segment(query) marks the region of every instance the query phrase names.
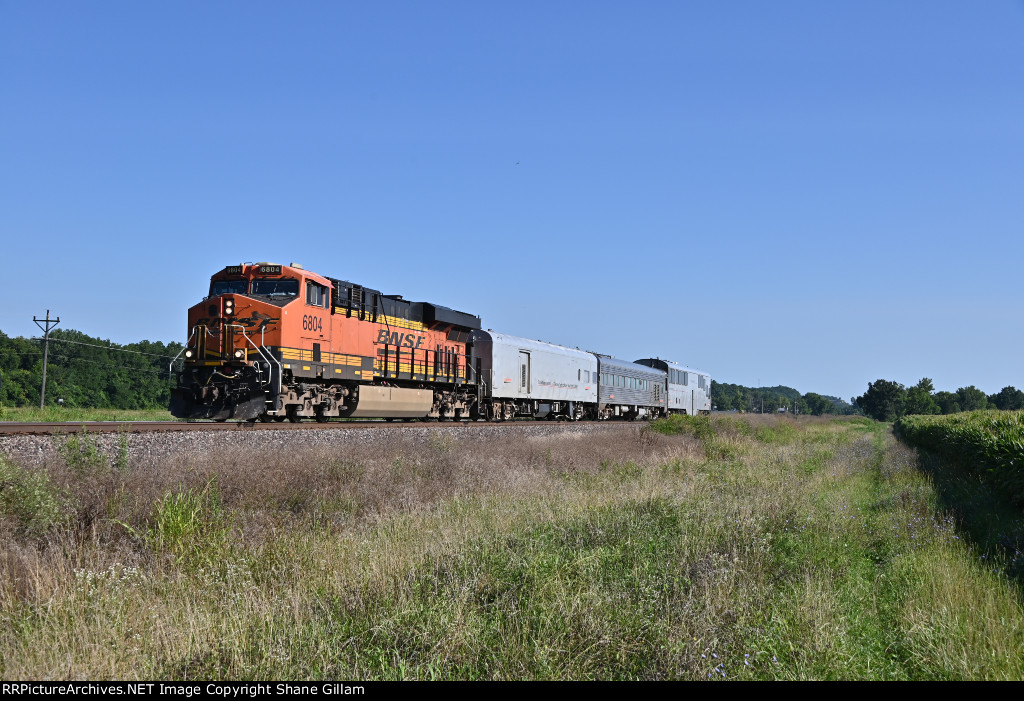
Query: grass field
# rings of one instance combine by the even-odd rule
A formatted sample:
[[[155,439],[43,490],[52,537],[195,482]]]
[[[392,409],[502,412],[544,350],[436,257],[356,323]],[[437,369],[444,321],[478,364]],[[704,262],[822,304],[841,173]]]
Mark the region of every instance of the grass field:
[[[69,422],[112,421],[122,422],[139,421],[167,421],[174,420],[168,410],[129,410],[74,408],[55,406],[48,406],[42,409],[35,407],[0,407],[0,421],[7,422]]]
[[[300,448],[275,457],[226,451],[155,465],[102,454],[85,439],[62,438],[61,459],[38,471],[0,462],[0,678],[438,679],[1024,679],[1024,615],[1017,581],[1008,575],[1003,551],[981,551],[967,536],[911,450],[896,442],[882,423],[768,416],[677,421],[648,428],[627,426],[601,433],[511,436],[481,443],[438,433],[427,441],[401,439],[386,448],[356,445],[344,456]]]

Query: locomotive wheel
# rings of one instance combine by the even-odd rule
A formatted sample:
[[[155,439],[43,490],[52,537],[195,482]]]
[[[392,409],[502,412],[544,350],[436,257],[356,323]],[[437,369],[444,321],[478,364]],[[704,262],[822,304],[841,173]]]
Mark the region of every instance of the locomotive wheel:
[[[257,419],[262,423],[268,423],[272,421],[272,420],[276,420],[276,417],[272,417],[264,411]]]

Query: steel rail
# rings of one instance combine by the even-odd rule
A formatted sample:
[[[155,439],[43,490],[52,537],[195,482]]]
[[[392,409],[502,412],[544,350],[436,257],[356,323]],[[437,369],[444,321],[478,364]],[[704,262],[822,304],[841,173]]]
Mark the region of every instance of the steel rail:
[[[145,433],[199,431],[304,430],[327,430],[381,428],[433,428],[458,427],[463,429],[497,427],[515,425],[532,426],[613,425],[624,426],[631,422],[617,421],[544,421],[530,420],[498,421],[438,421],[402,420],[390,421],[380,419],[372,420],[329,421],[324,423],[310,422],[276,422],[266,423],[249,421],[245,422],[232,421],[220,422],[194,421],[129,421],[39,422],[0,422],[0,435],[42,435],[84,433]]]

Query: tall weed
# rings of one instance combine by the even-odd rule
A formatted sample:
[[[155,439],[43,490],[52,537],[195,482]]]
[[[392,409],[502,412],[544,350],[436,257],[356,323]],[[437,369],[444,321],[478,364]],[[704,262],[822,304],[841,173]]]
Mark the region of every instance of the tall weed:
[[[155,504],[149,525],[144,536],[145,542],[159,554],[168,554],[178,561],[214,561],[226,551],[230,533],[230,528],[223,509],[215,478],[211,480],[200,490],[192,488],[168,493]]]
[[[62,457],[70,471],[79,476],[84,476],[104,472],[108,467],[107,457],[100,445],[97,437],[84,431],[80,433],[74,433],[62,438],[58,436],[57,452]]]
[[[45,472],[21,468],[0,457],[0,518],[11,523],[16,534],[35,538],[45,534],[55,527],[67,522],[70,517],[70,502],[67,496],[53,486]]]

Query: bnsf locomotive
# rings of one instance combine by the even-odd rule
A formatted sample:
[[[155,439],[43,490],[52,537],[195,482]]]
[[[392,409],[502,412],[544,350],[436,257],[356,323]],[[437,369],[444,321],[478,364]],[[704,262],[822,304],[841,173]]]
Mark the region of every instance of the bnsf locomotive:
[[[597,354],[482,330],[479,317],[431,303],[416,302],[304,270],[302,266],[256,263],[228,267],[212,276],[209,296],[188,311],[189,333],[177,386],[172,390],[171,413],[180,418],[297,421],[306,416],[323,422],[332,417],[372,418],[507,419],[519,417],[579,419],[648,418],[675,413],[709,413],[710,376],[661,359],[643,359],[632,363]]]

